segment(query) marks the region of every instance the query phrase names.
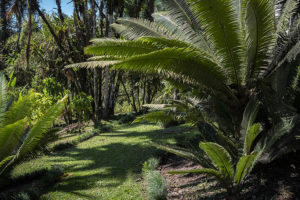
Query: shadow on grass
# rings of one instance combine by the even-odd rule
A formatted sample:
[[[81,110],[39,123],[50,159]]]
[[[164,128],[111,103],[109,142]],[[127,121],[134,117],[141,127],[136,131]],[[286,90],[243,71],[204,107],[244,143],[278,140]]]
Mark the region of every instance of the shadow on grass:
[[[141,173],[143,163],[151,157],[155,156],[159,150],[149,145],[143,140],[145,142],[140,142],[132,140],[132,144],[130,141],[122,142],[122,138],[127,137],[145,137],[150,140],[159,140],[172,138],[172,135],[165,134],[158,130],[146,131],[130,131],[130,129],[125,131],[115,130],[111,133],[104,134],[106,135],[94,137],[93,140],[101,141],[105,138],[118,137],[121,139],[103,145],[99,144],[90,148],[80,148],[74,147],[58,153],[52,156],[54,157],[60,157],[56,159],[54,158],[48,161],[52,163],[64,165],[64,162],[70,162],[70,159],[79,164],[77,165],[66,166],[66,177],[62,179],[59,183],[49,190],[47,192],[58,191],[74,194],[80,197],[90,199],[96,199],[96,197],[92,195],[83,193],[81,191],[99,187],[99,189],[102,187],[108,188],[117,187],[122,184],[123,184],[130,175]],[[127,129],[134,126],[126,127]]]

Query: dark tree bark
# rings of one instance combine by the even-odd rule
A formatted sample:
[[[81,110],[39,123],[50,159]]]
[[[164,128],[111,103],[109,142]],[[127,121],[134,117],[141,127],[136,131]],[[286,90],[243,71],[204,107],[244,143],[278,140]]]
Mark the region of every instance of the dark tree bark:
[[[0,11],[1,25],[1,29],[2,29],[0,37],[1,37],[0,40],[4,43],[6,40],[8,36],[7,32],[9,31],[7,29],[8,23],[6,15],[7,10],[8,2],[7,0],[1,0],[0,7]]]
[[[57,9],[58,11],[58,15],[62,23],[64,23],[64,18],[61,7],[61,0],[56,0]]]
[[[27,27],[28,31],[27,35],[28,35],[27,39],[26,54],[26,59],[27,67],[29,66],[29,62],[30,50],[31,39],[32,29],[32,8],[33,6],[31,1],[29,0],[28,3],[28,23]]]
[[[145,11],[145,18],[151,21],[153,21],[153,19],[152,15],[154,11],[154,6],[155,0],[147,0],[147,7]]]

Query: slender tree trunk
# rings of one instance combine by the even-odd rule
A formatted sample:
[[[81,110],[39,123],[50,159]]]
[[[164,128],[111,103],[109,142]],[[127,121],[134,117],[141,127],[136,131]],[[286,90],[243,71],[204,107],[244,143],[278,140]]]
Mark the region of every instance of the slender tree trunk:
[[[29,65],[30,49],[31,40],[32,28],[32,4],[31,0],[26,1],[28,2],[28,25],[27,27],[28,31],[27,35],[28,34],[27,40],[26,53],[26,58],[27,68]]]
[[[0,37],[1,35],[0,41],[5,42],[8,36],[7,33],[7,26],[8,24],[6,16],[7,9],[7,5],[8,1],[4,0],[1,0],[0,7],[0,11],[1,25],[1,29],[2,29],[1,33]]]
[[[105,74],[105,78],[104,93],[104,100],[103,113],[102,115],[104,119],[107,119],[108,118],[109,106],[110,93],[109,91],[110,75],[110,69],[108,65],[106,68]]]
[[[146,11],[146,17],[145,15],[146,19],[147,19],[151,21],[153,21],[153,19],[152,15],[154,11],[154,6],[155,0],[148,0],[147,3],[147,7],[145,13]]]
[[[104,20],[105,16],[103,12],[104,8],[104,0],[101,0],[99,8],[100,23],[100,33],[101,37],[104,37],[104,30],[103,32],[104,26]]]
[[[63,25],[64,22],[64,18],[61,7],[61,0],[56,0],[56,3],[59,17]]]
[[[115,87],[115,88],[112,99],[111,108],[111,114],[114,115],[114,110],[116,103],[119,93],[120,84],[122,80],[122,73],[123,75],[122,71],[119,71],[118,74],[117,81]]]
[[[134,84],[133,83],[135,82],[131,81],[131,84],[130,93],[132,97],[132,105],[135,112],[135,113],[139,113],[138,112],[136,105],[134,91]]]
[[[124,83],[122,79],[120,79],[120,81],[123,87],[125,93],[128,100],[128,102],[132,107],[134,110],[134,106],[132,102],[129,94]],[[136,113],[136,110],[135,111]]]

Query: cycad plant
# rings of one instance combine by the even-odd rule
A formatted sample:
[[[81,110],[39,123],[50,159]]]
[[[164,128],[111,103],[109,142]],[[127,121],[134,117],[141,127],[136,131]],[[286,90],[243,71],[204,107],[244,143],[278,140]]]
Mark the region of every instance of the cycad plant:
[[[259,94],[263,103],[268,106],[267,112],[272,114],[272,123],[277,123],[283,112],[291,114],[296,111],[285,104],[289,102],[286,88],[290,87],[300,60],[299,47],[300,28],[299,11],[299,2],[292,0],[285,1],[265,0],[180,0],[165,0],[168,10],[153,14],[154,22],[141,19],[120,19],[112,26],[124,39],[93,39],[92,44],[85,49],[85,53],[93,56],[89,62],[76,64],[68,67],[98,67],[110,65],[123,69],[146,73],[159,73],[166,79],[182,87],[192,88],[198,97],[205,97],[210,106],[210,113],[215,113],[213,120],[218,122],[224,131],[228,133],[233,133],[234,137],[238,139],[240,134],[242,115],[250,97],[254,94]]]
[[[34,151],[38,147],[40,142],[49,128],[51,128],[55,119],[60,115],[64,108],[64,102],[65,98],[49,108],[40,119],[39,119],[31,126],[30,117],[32,113],[33,103],[34,105],[33,98],[34,93],[30,92],[24,96],[20,95],[16,101],[8,101],[7,89],[6,88],[7,83],[3,74],[0,74],[0,144],[0,176],[11,166],[15,163]]]

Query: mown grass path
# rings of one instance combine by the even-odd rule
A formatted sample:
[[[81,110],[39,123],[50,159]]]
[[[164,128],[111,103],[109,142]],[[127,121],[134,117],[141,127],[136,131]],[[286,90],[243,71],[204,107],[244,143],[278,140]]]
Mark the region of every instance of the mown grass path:
[[[145,195],[143,191],[143,183],[140,181],[142,165],[144,161],[153,156],[157,150],[149,145],[148,141],[153,139],[158,140],[163,139],[167,139],[168,135],[160,132],[158,126],[148,124],[144,125],[124,126],[120,126],[109,133],[103,133],[73,147],[49,156],[45,156],[25,162],[15,168],[12,175],[17,176],[25,173],[55,165],[62,165],[65,169],[65,176],[61,181],[51,188],[43,195],[43,199],[68,200],[82,199],[127,200],[131,200],[145,199]]]

